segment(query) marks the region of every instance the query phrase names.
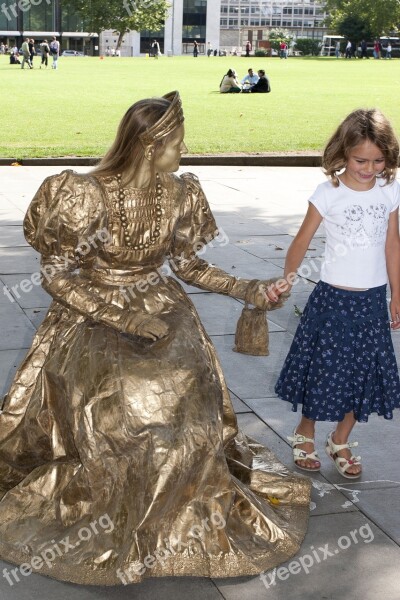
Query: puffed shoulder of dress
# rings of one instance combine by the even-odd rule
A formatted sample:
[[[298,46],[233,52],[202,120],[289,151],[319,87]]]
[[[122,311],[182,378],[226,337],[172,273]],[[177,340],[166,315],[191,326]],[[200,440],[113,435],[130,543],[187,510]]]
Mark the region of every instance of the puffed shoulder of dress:
[[[212,213],[198,177],[192,173],[188,172],[183,174],[179,177],[173,176],[183,188],[185,199],[181,207],[181,212],[175,232],[175,246],[180,250],[188,249],[187,242],[190,242],[192,248],[195,252],[220,234],[219,233],[216,222]]]
[[[104,195],[100,182],[94,177],[87,174],[82,175],[70,170],[65,170],[59,174],[51,176],[45,179],[36,193],[28,209],[23,224],[25,237],[29,244],[43,255],[59,254],[67,251],[73,251],[79,243],[80,239],[101,228],[105,224],[101,222],[106,216]]]

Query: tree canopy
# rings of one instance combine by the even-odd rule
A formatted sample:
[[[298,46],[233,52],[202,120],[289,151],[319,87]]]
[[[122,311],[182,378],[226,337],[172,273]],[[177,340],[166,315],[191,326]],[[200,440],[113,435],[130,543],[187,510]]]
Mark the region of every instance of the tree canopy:
[[[162,28],[170,4],[165,0],[107,0],[107,3],[102,0],[67,0],[67,4],[78,12],[84,22],[86,30],[92,33],[98,33],[109,29],[119,33],[117,48],[121,45],[122,39],[126,32],[147,30],[154,31],[158,31]]]
[[[363,39],[370,39],[374,37],[378,37],[398,30],[400,22],[400,0],[327,0],[326,7],[329,12],[327,23],[331,29],[338,33],[355,41]]]

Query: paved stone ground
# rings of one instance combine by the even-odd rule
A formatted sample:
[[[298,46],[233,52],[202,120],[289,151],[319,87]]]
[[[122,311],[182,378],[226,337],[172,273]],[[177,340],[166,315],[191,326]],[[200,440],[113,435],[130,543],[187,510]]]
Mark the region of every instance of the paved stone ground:
[[[70,585],[33,574],[12,587],[0,576],[0,600],[69,599],[154,600],[170,596],[178,600],[243,600],[281,599],[290,600],[372,600],[383,597],[387,600],[400,600],[400,464],[397,446],[400,418],[397,413],[392,422],[372,417],[368,424],[357,425],[354,436],[360,441],[359,450],[363,457],[364,473],[358,483],[342,479],[323,452],[323,441],[331,425],[322,423],[316,433],[322,464],[321,473],[313,477],[313,492],[309,530],[298,556],[300,567],[269,573],[263,583],[259,577],[217,580],[194,578],[176,578],[148,581],[138,586],[105,588]],[[281,275],[286,250],[305,213],[308,195],[324,177],[318,168],[198,167],[192,169],[201,179],[220,228],[229,239],[229,244],[217,243],[205,253],[206,258],[236,275],[263,278]],[[269,315],[271,353],[269,357],[249,357],[232,352],[234,330],[243,305],[238,301],[187,287],[202,319],[219,353],[241,427],[250,435],[269,446],[283,463],[292,468],[291,453],[286,437],[297,423],[297,417],[286,404],[274,397],[273,386],[298,323],[294,305],[302,309],[319,275],[318,265],[324,246],[323,232],[319,231],[310,246],[305,262],[309,267],[284,308]],[[3,167],[0,171],[0,299],[1,318],[0,355],[0,393],[5,392],[15,371],[47,309],[49,298],[38,286],[28,293],[20,292],[14,303],[3,294],[4,285],[11,287],[38,270],[39,257],[25,242],[21,229],[23,215],[35,191],[45,176],[60,171],[60,167]],[[393,339],[400,360],[400,334],[394,334]],[[0,575],[7,564],[0,562]]]

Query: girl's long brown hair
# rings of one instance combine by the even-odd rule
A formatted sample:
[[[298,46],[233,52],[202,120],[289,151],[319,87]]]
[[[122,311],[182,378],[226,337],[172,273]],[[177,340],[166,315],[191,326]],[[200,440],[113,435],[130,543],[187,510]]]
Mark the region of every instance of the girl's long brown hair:
[[[339,126],[326,145],[322,159],[322,164],[326,175],[330,178],[333,185],[338,187],[337,173],[346,166],[349,154],[354,147],[367,140],[373,143],[381,150],[385,160],[385,168],[380,175],[386,180],[386,184],[391,183],[395,179],[398,166],[399,154],[399,143],[388,119],[377,109],[358,109],[349,114]]]

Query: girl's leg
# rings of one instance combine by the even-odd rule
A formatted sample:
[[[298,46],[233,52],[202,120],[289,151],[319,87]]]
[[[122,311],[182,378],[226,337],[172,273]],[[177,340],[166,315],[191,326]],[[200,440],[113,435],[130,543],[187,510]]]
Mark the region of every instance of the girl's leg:
[[[356,422],[353,412],[349,412],[351,413],[347,413],[342,421],[337,423],[336,429],[332,435],[332,440],[335,444],[339,445],[347,443],[351,432]],[[357,474],[361,472],[361,465],[350,465],[345,471],[352,474]],[[337,454],[337,456],[342,457],[348,460],[351,458],[352,453],[350,449],[340,450]]]
[[[304,435],[305,437],[314,438],[315,430],[315,421],[308,418],[303,415],[299,424],[296,429],[296,433],[300,435]],[[320,466],[320,462],[312,459],[298,459],[296,462],[301,466],[306,468],[319,470]],[[297,448],[303,450],[308,453],[315,451],[314,444],[307,442],[300,444],[296,445]]]

